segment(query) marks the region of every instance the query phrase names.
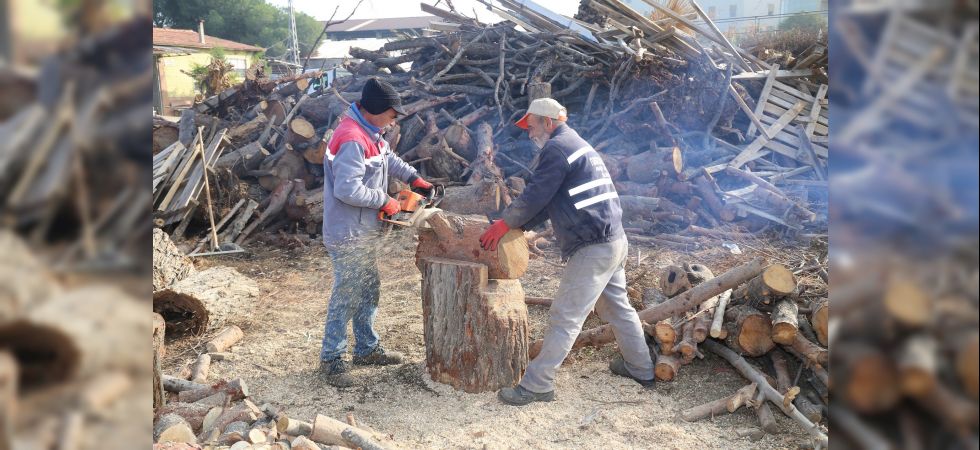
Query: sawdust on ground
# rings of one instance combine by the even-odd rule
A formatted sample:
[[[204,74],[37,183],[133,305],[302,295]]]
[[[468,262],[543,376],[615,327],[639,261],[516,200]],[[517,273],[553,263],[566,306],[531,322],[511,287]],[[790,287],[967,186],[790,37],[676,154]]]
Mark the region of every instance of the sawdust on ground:
[[[776,413],[781,432],[755,441],[737,436],[737,430],[759,425],[753,410],[743,408],[735,413],[688,424],[677,417],[680,410],[728,395],[748,383],[732,368],[712,353],[681,369],[675,382],[658,382],[654,390],[645,390],[633,381],[612,375],[606,366],[617,350],[612,346],[574,351],[557,375],[557,401],[516,408],[499,403],[494,393],[468,394],[430,380],[425,370],[419,271],[414,266],[414,238],[395,239],[381,259],[382,295],[376,326],[385,347],[406,354],[408,362],[400,366],[355,368],[356,387],[342,391],[319,381],[315,373],[332,278],[330,261],[323,247],[314,241],[308,247],[289,250],[261,245],[249,256],[235,258],[223,257],[198,262],[201,266],[230,265],[258,281],[262,294],[256,305],[242,305],[239,316],[231,319],[245,331],[245,339],[232,349],[236,359],[212,363],[211,379],[240,377],[246,380],[257,403],[269,402],[283,406],[289,416],[310,421],[317,413],[343,420],[350,411],[359,423],[382,432],[406,448],[477,448],[496,449],[529,448],[658,448],[764,449],[809,447],[806,434],[793,421]],[[633,282],[653,286],[657,269],[676,263],[695,260],[708,265],[717,274],[765,250],[743,247],[744,254],[736,256],[718,245],[688,255],[669,250],[631,249],[628,270],[644,270],[649,274]],[[522,280],[527,295],[550,297],[557,291],[561,268],[534,259]],[[170,341],[164,371],[172,374],[203,349],[207,336]],[[547,324],[547,307],[528,306],[533,338],[540,337]],[[585,328],[597,325],[599,319],[591,318]],[[556,254],[549,254],[548,261],[558,262]]]

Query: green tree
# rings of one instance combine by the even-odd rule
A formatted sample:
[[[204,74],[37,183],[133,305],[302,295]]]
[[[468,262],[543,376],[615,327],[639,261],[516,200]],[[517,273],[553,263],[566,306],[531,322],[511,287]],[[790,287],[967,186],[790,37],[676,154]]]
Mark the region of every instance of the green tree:
[[[205,31],[209,35],[266,48],[266,56],[273,58],[282,58],[286,56],[289,40],[289,24],[288,9],[276,7],[262,0],[154,0],[154,26],[197,30],[199,18],[205,20]],[[308,14],[296,12],[296,24],[301,56],[305,58],[321,29],[320,23]]]
[[[820,14],[797,14],[786,18],[780,22],[778,28],[781,30],[790,30],[797,29],[807,31],[827,30],[827,16]]]

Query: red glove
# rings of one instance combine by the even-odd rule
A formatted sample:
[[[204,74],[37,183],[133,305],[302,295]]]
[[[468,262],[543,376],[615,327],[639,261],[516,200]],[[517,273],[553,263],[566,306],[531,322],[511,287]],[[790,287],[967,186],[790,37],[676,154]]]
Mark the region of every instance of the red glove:
[[[381,210],[384,214],[388,216],[392,216],[400,212],[400,204],[396,199],[390,198],[383,208]]]
[[[411,184],[411,186],[420,189],[429,191],[433,188],[432,184],[420,177],[414,180]]]
[[[486,250],[495,251],[500,240],[510,229],[504,220],[496,220],[491,225],[480,237],[481,247]]]

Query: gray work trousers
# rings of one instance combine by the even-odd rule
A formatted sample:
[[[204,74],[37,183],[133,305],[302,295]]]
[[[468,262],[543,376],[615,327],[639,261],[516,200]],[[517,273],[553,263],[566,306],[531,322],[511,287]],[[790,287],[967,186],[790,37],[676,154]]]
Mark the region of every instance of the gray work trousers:
[[[594,308],[601,319],[610,324],[629,371],[636,379],[648,380],[653,378],[653,363],[647,347],[638,313],[629,303],[626,289],[625,264],[628,244],[624,237],[612,242],[589,245],[578,250],[568,261],[563,273],[558,292],[550,308],[549,326],[544,337],[540,353],[530,363],[519,385],[537,394],[555,390],[555,377],[557,370],[570,351],[588,315]]]

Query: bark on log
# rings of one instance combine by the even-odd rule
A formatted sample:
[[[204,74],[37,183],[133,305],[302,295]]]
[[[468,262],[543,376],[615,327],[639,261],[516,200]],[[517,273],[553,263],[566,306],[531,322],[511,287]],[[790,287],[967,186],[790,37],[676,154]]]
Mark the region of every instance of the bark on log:
[[[276,419],[276,427],[279,433],[294,436],[309,436],[312,432],[313,426],[311,423],[305,422],[282,415]]]
[[[153,432],[153,439],[155,443],[171,442],[196,444],[197,440],[192,428],[182,417],[176,414],[167,414],[159,418],[154,425]]]
[[[232,380],[222,380],[212,385],[202,385],[198,384],[199,388],[184,390],[178,393],[178,401],[188,403],[193,403],[214,395],[220,393],[226,394],[231,401],[238,401],[249,397],[249,389],[244,380],[238,379]]]
[[[207,352],[222,352],[226,350],[242,339],[244,335],[243,331],[237,326],[231,325],[220,330],[206,345]]]
[[[117,288],[104,285],[88,285],[58,295],[34,307],[21,318],[0,328],[0,348],[8,349],[17,358],[21,374],[20,381],[26,387],[41,388],[71,380],[117,370],[143,374],[147,371],[148,353],[152,352],[151,340],[146,339],[146,328],[150,321],[143,304]]]
[[[484,215],[500,212],[503,206],[503,199],[502,190],[504,186],[499,180],[484,179],[470,185],[464,186],[454,186],[446,188],[444,197],[439,205],[440,209],[451,213],[468,215],[473,214]]]
[[[226,170],[232,173],[239,178],[245,177],[249,171],[257,170],[260,166],[262,162],[270,154],[257,140],[227,153],[219,157],[214,166],[214,170]]]
[[[474,262],[486,265],[488,269],[488,277],[492,279],[518,279],[524,274],[528,265],[529,252],[526,240],[521,230],[510,230],[500,241],[495,251],[483,250],[480,245],[479,237],[489,225],[484,217],[472,216],[461,216],[442,212],[432,215],[427,222],[432,228],[420,230],[418,247],[416,254],[416,265],[421,271],[423,258],[438,257]]]
[[[183,418],[191,427],[194,432],[200,432],[203,426],[205,416],[216,407],[203,404],[175,402],[162,406],[155,414],[156,417],[161,417],[170,414],[174,414]]]
[[[912,397],[921,396],[933,390],[933,386],[938,382],[938,343],[933,337],[927,334],[916,334],[905,339],[899,352],[897,360],[901,388],[903,393]]]
[[[776,434],[779,432],[779,428],[772,410],[769,404],[765,402],[765,396],[760,392],[755,401],[760,404],[756,409],[756,413],[761,429],[770,434]]]
[[[798,331],[798,307],[796,303],[793,299],[784,299],[777,302],[771,316],[772,318],[772,341],[779,344],[790,345],[795,341]]]
[[[681,293],[686,291],[692,287],[687,275],[686,269],[679,265],[671,265],[664,269],[664,273],[660,278],[660,283],[661,291],[668,297],[673,297]]]
[[[210,369],[211,359],[207,353],[200,354],[192,367],[190,380],[199,383],[205,383]]]
[[[487,280],[487,267],[483,264],[439,258],[425,258],[421,261],[423,314],[426,350],[426,365],[432,379],[471,393],[490,391],[513,386],[519,381],[527,364],[527,346],[528,322],[523,290],[518,280]]]
[[[207,386],[199,383],[195,383],[188,380],[173,376],[166,375],[162,375],[162,379],[161,379],[165,392],[178,393],[185,391],[207,388]]]
[[[226,134],[232,146],[240,147],[256,140],[267,125],[268,119],[265,115],[260,114],[243,124],[230,128]]]
[[[424,137],[415,150],[416,154],[419,158],[430,158],[423,162],[423,166],[428,174],[435,178],[447,178],[453,180],[459,180],[465,167],[464,162],[466,161],[463,157],[456,154],[446,141],[445,137],[441,134],[437,133]]]
[[[671,355],[675,352],[673,350],[677,342],[678,333],[670,319],[666,319],[658,322],[654,325],[654,335],[660,343],[661,347],[661,354],[666,355]]]
[[[179,336],[189,333],[195,335],[221,326],[229,313],[242,308],[248,308],[258,298],[259,290],[255,281],[238,273],[234,268],[220,266],[198,272],[165,289],[155,292],[153,298],[153,310],[163,316],[167,322],[168,335]]]
[[[727,290],[735,287],[761,273],[766,265],[762,258],[755,258],[749,261],[664,302],[645,309],[639,312],[640,319],[649,323],[653,323],[686,311],[706,300]],[[599,346],[611,342],[615,339],[612,329],[608,324],[581,332],[574,343],[573,349],[585,346]],[[529,352],[531,359],[540,351],[541,341],[539,340],[531,345]]]
[[[261,162],[259,170],[247,172],[248,175],[259,176],[259,184],[266,190],[272,192],[284,182],[290,182],[295,179],[301,179],[305,180],[310,176],[306,169],[304,157],[297,152],[286,147],[276,154],[266,158]]]
[[[746,379],[757,384],[759,391],[764,398],[775,405],[789,417],[800,423],[807,432],[816,439],[818,444],[826,448],[828,444],[827,435],[820,431],[815,424],[801,414],[792,404],[788,405],[782,404],[783,396],[770,386],[768,381],[764,375],[736,353],[719,343],[709,340],[703,344],[706,348],[722,357],[740,372]]]
[[[682,363],[681,358],[677,355],[660,355],[657,359],[654,370],[657,380],[662,381],[671,381],[675,378]]]
[[[829,303],[827,298],[822,298],[813,305],[811,306],[810,319],[810,323],[816,335],[818,342],[823,346],[828,346],[829,342],[828,330],[829,320]]]
[[[153,328],[152,333],[153,357],[153,377],[152,381],[153,385],[153,409],[155,410],[164,404],[165,397],[162,380],[162,361],[165,351],[164,338],[165,340],[165,322],[162,316],[153,312],[152,319]]]
[[[474,153],[471,159],[472,163],[470,166],[471,174],[466,184],[473,184],[483,180],[498,181],[503,180],[503,173],[494,162],[493,139],[492,141],[493,129],[487,122],[482,122],[477,126],[474,149]]]
[[[692,422],[706,418],[711,418],[726,413],[733,413],[739,408],[751,402],[755,397],[757,389],[757,385],[753,383],[743,387],[731,395],[696,406],[687,409],[681,412],[680,417],[687,422]]]
[[[685,365],[691,363],[696,356],[697,352],[697,343],[693,336],[693,332],[694,320],[685,320],[680,326],[681,334],[680,332],[681,339],[676,345],[672,352],[680,355]]]
[[[724,316],[731,297],[732,292],[731,290],[727,290],[718,296],[719,299],[714,312],[709,332],[710,336],[714,338],[721,338],[723,329]]]
[[[168,287],[192,274],[196,271],[191,260],[180,251],[165,232],[158,228],[153,228],[153,290],[157,291]]]
[[[296,187],[304,184],[303,180],[297,179],[291,180],[283,180],[272,192],[268,198],[268,204],[259,216],[250,223],[242,232],[238,237],[235,242],[240,245],[260,226],[268,221],[271,217],[275,217],[282,211],[286,204],[292,190]]]
[[[769,316],[747,305],[736,305],[725,314],[729,316],[729,332],[726,341],[731,348],[741,354],[757,357],[761,356],[772,350],[775,345],[771,338],[772,330]]]
[[[627,175],[630,181],[641,183],[651,183],[655,182],[662,176],[675,177],[683,171],[683,159],[682,154],[679,148],[675,147],[667,149],[655,149],[632,156],[626,162],[626,169]]]
[[[659,206],[663,199],[657,198],[626,195],[620,195],[620,201],[624,219],[646,218],[651,219],[655,219],[655,211]]]
[[[773,350],[769,354],[775,373],[777,391],[785,395],[793,389],[793,383],[791,380],[787,359],[783,352],[779,350]],[[794,399],[790,399],[805,417],[817,424],[822,418],[821,409],[803,395],[796,395]]]
[[[796,289],[797,283],[796,279],[792,272],[784,266],[779,264],[773,264],[767,268],[759,275],[733,291],[732,300],[739,303],[747,303],[758,308],[771,309],[775,300],[781,297],[792,293]]]
[[[350,432],[346,438],[343,431],[349,430],[364,442],[369,442],[374,440],[375,436],[369,431],[354,427],[349,424],[340,421],[323,415],[317,414],[313,422],[313,427],[309,438],[315,442],[326,445],[336,445],[353,448],[358,448],[357,445],[349,440]]]
[[[303,117],[295,117],[290,122],[287,131],[287,138],[286,142],[290,144],[295,148],[300,148],[305,145],[309,145],[310,141],[317,135],[313,125]]]
[[[736,216],[734,208],[724,204],[714,189],[714,184],[711,182],[710,175],[705,171],[702,176],[696,177],[693,181],[696,190],[710,211],[721,220],[726,222],[730,222],[734,220]]]
[[[809,362],[818,364],[824,366],[826,366],[829,360],[829,353],[827,349],[823,348],[807,339],[801,334],[797,333],[790,347],[805,357]]]
[[[980,333],[973,331],[971,335],[959,342],[959,347],[956,351],[956,371],[960,381],[965,391],[976,401],[980,392],[980,365],[977,360],[980,359]]]
[[[232,407],[226,409],[215,421],[213,425],[214,429],[223,430],[232,422],[241,421],[248,423],[254,422],[262,413],[256,406],[246,399]]]

